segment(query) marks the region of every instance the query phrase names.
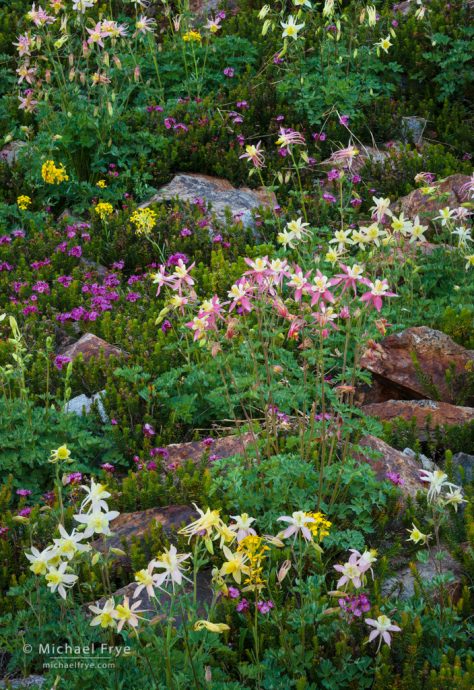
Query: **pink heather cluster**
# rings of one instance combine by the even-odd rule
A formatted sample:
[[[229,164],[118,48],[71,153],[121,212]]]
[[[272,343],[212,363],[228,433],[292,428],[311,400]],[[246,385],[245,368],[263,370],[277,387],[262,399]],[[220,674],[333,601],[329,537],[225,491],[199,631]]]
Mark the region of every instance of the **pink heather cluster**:
[[[243,315],[252,311],[258,300],[268,303],[277,314],[289,323],[287,338],[297,340],[303,327],[315,326],[323,337],[327,337],[331,329],[338,330],[337,319],[349,319],[354,302],[360,307],[361,302],[374,307],[377,311],[381,311],[383,298],[396,295],[389,288],[386,280],[376,280],[372,282],[364,276],[362,267],[340,264],[341,272],[332,277],[325,276],[320,270],[306,272],[297,264],[290,266],[286,260],[277,259],[271,260],[266,257],[244,260],[249,268],[228,292],[228,300],[222,303],[216,294],[202,304],[196,317],[185,324],[194,332],[194,340],[199,340],[209,332],[218,330],[218,324],[221,320],[227,324],[226,338],[232,338],[235,323],[229,318],[233,312]],[[154,282],[158,284],[157,295],[165,285],[179,294],[179,308],[183,314],[185,305],[196,301],[193,279],[189,275],[194,265],[187,266],[180,260],[173,274],[167,274],[164,265],[154,277]],[[341,297],[347,292],[352,292],[351,305],[340,305]],[[288,305],[289,295],[299,309],[296,314],[291,312]],[[359,285],[370,288],[358,298],[357,293]]]

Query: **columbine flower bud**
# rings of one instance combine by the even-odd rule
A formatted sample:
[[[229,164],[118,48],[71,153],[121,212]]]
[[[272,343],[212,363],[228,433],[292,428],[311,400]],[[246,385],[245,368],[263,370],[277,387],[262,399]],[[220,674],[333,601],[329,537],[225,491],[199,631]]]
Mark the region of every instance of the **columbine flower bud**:
[[[292,566],[292,564],[290,560],[285,560],[287,561],[284,561],[279,570],[277,576],[278,582],[281,584],[290,570]]]

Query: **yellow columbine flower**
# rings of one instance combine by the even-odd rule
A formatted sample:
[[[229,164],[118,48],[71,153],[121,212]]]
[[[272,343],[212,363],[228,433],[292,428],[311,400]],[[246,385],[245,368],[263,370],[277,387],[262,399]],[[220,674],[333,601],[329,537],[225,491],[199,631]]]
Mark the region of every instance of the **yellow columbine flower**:
[[[231,629],[228,625],[221,623],[217,624],[209,621],[203,620],[198,620],[194,625],[194,631],[200,631],[205,628],[207,630],[213,632],[222,633]]]
[[[69,463],[74,461],[70,457],[71,453],[65,444],[56,449],[51,451],[51,456],[49,460],[50,463],[55,464],[59,462],[67,462]]]
[[[223,546],[223,551],[227,560],[222,565],[220,572],[221,575],[226,575],[230,574],[239,585],[241,583],[242,573],[247,574],[249,573],[249,567],[245,565],[249,559],[245,553],[240,552],[232,553],[228,547]]]
[[[388,37],[382,39],[378,42],[375,45],[386,53],[388,53],[389,48],[393,45],[390,40],[390,36],[386,36]]]
[[[17,199],[17,204],[19,209],[22,210],[27,210],[27,209],[31,203],[31,199],[29,196],[25,195],[19,195]]]
[[[426,544],[431,537],[431,535],[423,534],[412,522],[412,530],[408,529],[409,535],[410,535],[408,541],[412,541],[416,544],[421,543]]]
[[[467,255],[464,257],[466,261],[466,265],[465,268],[467,271],[470,267],[474,267],[474,254],[470,254],[472,255]]]
[[[56,166],[53,160],[47,160],[42,166],[41,173],[44,181],[49,184],[59,184],[64,181],[68,181],[69,178],[63,165],[64,164],[60,164],[59,167]]]
[[[94,208],[95,213],[99,216],[103,222],[108,216],[112,215],[113,211],[113,207],[110,203],[106,202],[98,202]]]

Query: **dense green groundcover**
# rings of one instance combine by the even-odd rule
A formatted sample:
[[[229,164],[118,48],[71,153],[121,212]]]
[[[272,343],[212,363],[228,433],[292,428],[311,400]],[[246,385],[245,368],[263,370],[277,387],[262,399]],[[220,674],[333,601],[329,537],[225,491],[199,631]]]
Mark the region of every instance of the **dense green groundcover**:
[[[472,582],[474,577],[473,476],[456,470],[452,454],[474,451],[474,423],[419,432],[414,421],[377,422],[357,406],[356,388],[372,381],[360,364],[361,354],[388,333],[422,325],[441,330],[461,346],[474,350],[474,252],[471,231],[474,185],[472,174],[472,3],[463,0],[399,3],[354,0],[290,1],[268,5],[252,0],[218,4],[132,0],[46,0],[40,5],[16,0],[0,5],[0,521],[0,678],[44,675],[46,688],[175,689],[199,688],[466,690],[474,686]],[[267,203],[247,216],[218,213],[202,198],[142,204],[179,171],[213,175],[262,192]],[[441,469],[429,471],[416,496],[394,471],[382,476],[361,460],[366,435],[431,456]],[[171,530],[152,520],[144,535],[111,540],[117,514],[195,504],[198,511]],[[112,356],[68,357],[66,348],[88,332],[115,346]],[[474,407],[474,370],[445,374],[455,404]],[[251,440],[243,451],[221,458],[217,439],[230,433]],[[100,401],[84,417],[66,412],[72,398],[100,393]],[[413,213],[389,204],[416,189],[421,200]],[[194,441],[192,456],[175,462],[168,444]],[[417,372],[429,398],[441,397],[427,371]],[[454,193],[440,191],[455,175],[462,175]],[[412,590],[402,592],[395,578],[401,574]]]

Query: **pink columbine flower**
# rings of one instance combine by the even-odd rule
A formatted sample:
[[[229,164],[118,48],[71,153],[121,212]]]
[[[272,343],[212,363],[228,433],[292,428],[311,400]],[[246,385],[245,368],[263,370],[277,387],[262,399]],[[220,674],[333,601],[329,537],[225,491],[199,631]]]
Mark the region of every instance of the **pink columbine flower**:
[[[364,267],[358,264],[355,264],[351,267],[341,263],[340,266],[343,272],[335,275],[331,280],[331,285],[337,285],[343,281],[343,286],[342,293],[347,289],[352,289],[355,294],[357,289],[356,287],[357,283],[363,281],[362,276]]]
[[[338,580],[337,585],[338,589],[350,583],[357,589],[362,586],[361,576],[363,574],[358,564],[360,554],[357,552],[353,552],[348,561],[342,565],[340,564],[333,566],[335,570],[341,573],[342,577]]]
[[[380,312],[382,307],[382,298],[384,297],[397,296],[396,293],[390,292],[387,280],[386,279],[382,280],[376,279],[373,283],[366,279],[361,281],[370,287],[370,290],[362,295],[361,300],[373,305],[377,312]]]
[[[366,624],[374,628],[369,635],[369,643],[379,637],[379,641],[377,649],[377,653],[380,650],[382,639],[389,647],[391,643],[391,637],[390,632],[397,632],[402,631],[400,627],[392,624],[391,619],[384,615],[380,615],[376,620],[369,618],[365,620]]]
[[[312,299],[311,300],[311,306],[312,306],[318,303],[321,298],[327,302],[333,303],[335,299],[334,295],[330,292],[329,288],[331,284],[330,280],[317,269],[317,274],[313,279],[313,283],[311,286]]]
[[[295,537],[300,533],[306,541],[312,541],[312,535],[310,529],[305,525],[315,522],[314,518],[311,517],[302,511],[294,511],[291,516],[282,516],[278,518],[278,521],[289,523],[289,526],[282,533],[282,538],[287,538],[294,535]]]
[[[148,438],[150,438],[156,434],[156,433],[152,425],[148,423],[144,423],[142,430],[144,435]]]
[[[264,167],[265,161],[264,155],[261,149],[261,140],[255,145],[248,144],[246,147],[245,153],[240,156],[239,155],[239,159],[244,159],[249,160],[253,164],[255,168],[260,168]],[[242,138],[241,145],[243,145],[244,141],[243,136]]]

